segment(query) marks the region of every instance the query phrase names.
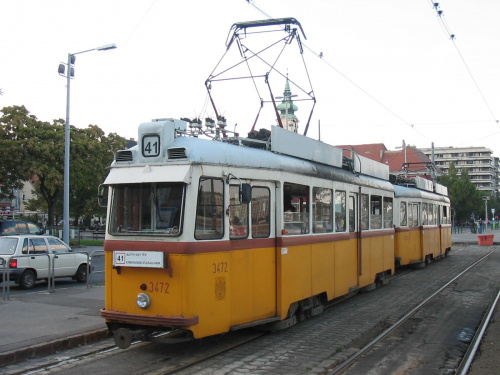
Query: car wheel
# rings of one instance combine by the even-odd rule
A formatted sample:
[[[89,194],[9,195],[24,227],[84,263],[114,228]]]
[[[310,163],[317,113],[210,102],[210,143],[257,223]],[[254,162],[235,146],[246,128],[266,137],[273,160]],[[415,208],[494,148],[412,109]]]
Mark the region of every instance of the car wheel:
[[[76,275],[76,280],[80,283],[85,283],[87,280],[87,265],[85,264],[81,264],[78,269]]]
[[[33,288],[35,284],[36,278],[34,271],[30,270],[25,270],[20,279],[19,284],[22,289],[29,289]]]

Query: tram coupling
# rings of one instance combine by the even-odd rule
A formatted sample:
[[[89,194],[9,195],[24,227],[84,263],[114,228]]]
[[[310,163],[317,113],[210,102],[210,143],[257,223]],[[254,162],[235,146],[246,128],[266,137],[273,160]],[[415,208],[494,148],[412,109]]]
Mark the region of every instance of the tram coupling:
[[[127,349],[133,341],[143,341],[159,343],[159,342],[169,344],[175,344],[183,342],[192,341],[193,337],[190,331],[182,330],[159,331],[152,329],[142,329],[134,330],[122,327],[115,330],[113,333],[115,344],[121,349]]]

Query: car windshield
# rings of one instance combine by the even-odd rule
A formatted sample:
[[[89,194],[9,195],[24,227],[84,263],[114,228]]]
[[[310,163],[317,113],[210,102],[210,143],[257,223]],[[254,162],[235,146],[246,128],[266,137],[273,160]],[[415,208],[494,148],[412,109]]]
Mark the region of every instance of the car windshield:
[[[113,188],[109,227],[109,232],[114,235],[125,235],[129,234],[140,235],[148,235],[155,234],[172,236],[176,236],[180,235],[182,227],[182,210],[184,198],[184,183],[145,183],[143,184],[115,185]]]
[[[10,255],[14,254],[18,242],[18,238],[9,238],[4,237],[0,238],[0,255]]]

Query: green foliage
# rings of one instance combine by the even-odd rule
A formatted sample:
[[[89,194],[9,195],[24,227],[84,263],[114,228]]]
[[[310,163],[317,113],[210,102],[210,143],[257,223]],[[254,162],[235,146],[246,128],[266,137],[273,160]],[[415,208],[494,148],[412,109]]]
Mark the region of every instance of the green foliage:
[[[22,188],[22,182],[30,179],[34,180],[36,198],[29,202],[29,208],[46,210],[49,215],[48,226],[53,225],[52,220],[56,212],[62,209],[64,174],[64,148],[65,124],[64,120],[54,120],[52,124],[40,121],[23,106],[3,107],[0,122],[0,183],[4,185],[2,191],[6,196],[14,189]],[[103,211],[97,204],[97,186],[104,181],[110,164],[116,151],[125,147],[125,140],[113,133],[106,137],[104,132],[96,125],[90,125],[86,128],[82,129],[71,126],[70,137],[70,215],[74,217],[89,217],[93,214],[103,215]]]
[[[473,212],[484,206],[482,199],[482,193],[476,190],[475,186],[470,181],[467,168],[462,168],[461,176],[457,176],[456,169],[453,163],[450,162],[449,175],[439,176],[438,182],[448,187],[448,192],[452,207],[454,211],[456,221],[467,221]]]

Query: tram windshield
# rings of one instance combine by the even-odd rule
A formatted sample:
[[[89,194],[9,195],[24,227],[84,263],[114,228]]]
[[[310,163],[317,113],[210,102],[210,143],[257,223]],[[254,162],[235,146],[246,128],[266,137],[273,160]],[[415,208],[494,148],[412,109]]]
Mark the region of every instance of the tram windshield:
[[[109,224],[109,230],[112,235],[149,235],[154,234],[176,236],[180,234],[182,229],[182,212],[184,197],[184,183],[144,183],[140,184],[117,185],[113,186],[111,204],[111,208]]]

